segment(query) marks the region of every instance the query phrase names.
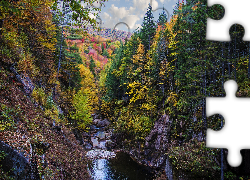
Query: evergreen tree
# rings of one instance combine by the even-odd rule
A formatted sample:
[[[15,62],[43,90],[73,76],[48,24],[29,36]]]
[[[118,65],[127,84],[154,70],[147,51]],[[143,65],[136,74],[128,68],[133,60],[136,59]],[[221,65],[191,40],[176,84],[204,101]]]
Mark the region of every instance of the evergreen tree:
[[[156,29],[156,24],[155,24],[151,6],[149,3],[149,6],[143,20],[142,27],[140,30],[140,35],[139,35],[143,45],[144,45],[145,51],[145,55],[147,52],[150,48],[151,43],[154,37]]]
[[[164,26],[168,19],[168,18],[166,14],[164,9],[163,8],[163,12],[159,14],[159,18],[157,22],[158,25]]]
[[[89,68],[92,73],[94,76],[95,78],[96,76],[95,69],[96,65],[91,55],[91,58]]]

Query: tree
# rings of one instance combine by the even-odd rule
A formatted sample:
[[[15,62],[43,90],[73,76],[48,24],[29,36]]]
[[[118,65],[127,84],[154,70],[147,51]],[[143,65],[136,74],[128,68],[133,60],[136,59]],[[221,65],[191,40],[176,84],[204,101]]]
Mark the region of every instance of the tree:
[[[151,6],[149,3],[149,6],[143,20],[142,27],[139,31],[139,36],[145,49],[145,55],[149,49],[155,33],[156,28],[156,24],[155,24]]]
[[[167,21],[169,17],[168,18],[163,8],[163,12],[159,14],[159,18],[157,22],[158,25],[163,26],[164,26]]]
[[[102,6],[107,0],[85,0],[83,4],[85,5],[83,7],[82,5],[82,1],[74,0],[67,1],[69,0],[63,0],[63,3],[67,3],[67,6],[69,6],[72,13],[72,20],[81,25],[85,27],[85,26],[89,24],[96,27],[96,19],[92,18],[91,18],[90,14],[92,14],[95,16],[96,16],[98,15],[98,11],[100,11]],[[64,16],[60,10],[60,6],[58,6],[58,1],[56,0],[52,0],[53,4],[52,9],[57,12],[61,15]],[[94,4],[97,3],[100,5],[99,7]],[[89,8],[86,8],[87,7]]]
[[[92,73],[94,76],[95,78],[96,76],[95,69],[96,65],[94,61],[92,55],[91,58],[89,68]]]
[[[81,90],[74,94],[72,101],[72,104],[74,108],[74,111],[71,111],[70,114],[70,119],[71,117],[74,121],[74,126],[80,130],[84,130],[86,127],[86,126],[90,124],[92,120],[91,119],[91,113],[90,109],[91,109],[89,102],[89,97],[85,95],[83,91]]]

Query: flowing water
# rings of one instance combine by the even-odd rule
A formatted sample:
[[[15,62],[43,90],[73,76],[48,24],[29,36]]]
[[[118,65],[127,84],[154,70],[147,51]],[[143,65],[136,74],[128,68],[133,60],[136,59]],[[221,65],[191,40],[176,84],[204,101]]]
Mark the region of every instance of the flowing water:
[[[105,146],[106,142],[111,140],[107,136],[108,133],[102,130],[97,130],[99,131],[91,136],[91,140],[93,148],[87,152],[86,156],[90,159],[88,166],[89,172],[93,180],[149,180],[153,179],[153,174],[143,166],[140,165],[134,161],[129,155],[122,152],[118,152],[116,153],[111,150],[107,150]]]
[[[118,152],[120,153],[117,153],[115,158],[107,159],[96,159],[89,163],[89,167],[90,173],[93,179],[96,180],[150,180],[154,177],[152,173],[143,166],[142,166],[138,164],[130,158],[130,156],[122,152]]]

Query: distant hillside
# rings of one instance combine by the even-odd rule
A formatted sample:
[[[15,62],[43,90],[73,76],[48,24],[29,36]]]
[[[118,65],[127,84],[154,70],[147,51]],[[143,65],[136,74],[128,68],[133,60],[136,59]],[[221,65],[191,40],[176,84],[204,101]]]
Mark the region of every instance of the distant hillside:
[[[101,29],[99,32],[98,30],[93,28],[94,27],[87,27],[87,32],[92,35],[98,35],[102,37],[102,38],[106,38],[112,40],[125,40],[126,38],[129,39],[131,38],[132,34],[131,32],[123,31],[124,30],[119,30],[108,28],[101,28]]]

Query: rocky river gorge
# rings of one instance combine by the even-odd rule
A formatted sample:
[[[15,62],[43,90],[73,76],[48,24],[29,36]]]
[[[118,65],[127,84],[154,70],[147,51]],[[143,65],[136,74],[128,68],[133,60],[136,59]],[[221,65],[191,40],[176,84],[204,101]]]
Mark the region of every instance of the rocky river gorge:
[[[86,156],[89,160],[88,169],[93,179],[99,180],[112,179],[154,179],[156,169],[161,169],[166,172],[165,177],[167,176],[169,180],[173,179],[173,173],[171,164],[163,151],[167,148],[167,134],[168,130],[167,127],[168,119],[167,117],[163,117],[156,122],[153,130],[146,139],[145,150],[143,150],[143,154],[139,153],[136,149],[126,150],[122,149],[118,149],[116,146],[118,143],[116,138],[113,133],[113,129],[109,127],[110,123],[107,119],[100,119],[98,115],[93,114],[93,124],[89,127],[89,131],[82,133],[83,143],[84,146],[87,151]]]
[[[112,136],[113,130],[108,127],[110,123],[107,119],[101,120],[97,115],[93,115],[93,125],[91,125],[88,133],[83,133],[83,140],[85,148],[87,151],[86,156],[89,160],[88,167],[89,172],[93,180],[129,179],[153,179],[154,174],[150,170],[150,169],[143,166],[139,164],[132,159],[129,154],[126,153],[121,150],[114,149],[115,144],[112,140]]]

